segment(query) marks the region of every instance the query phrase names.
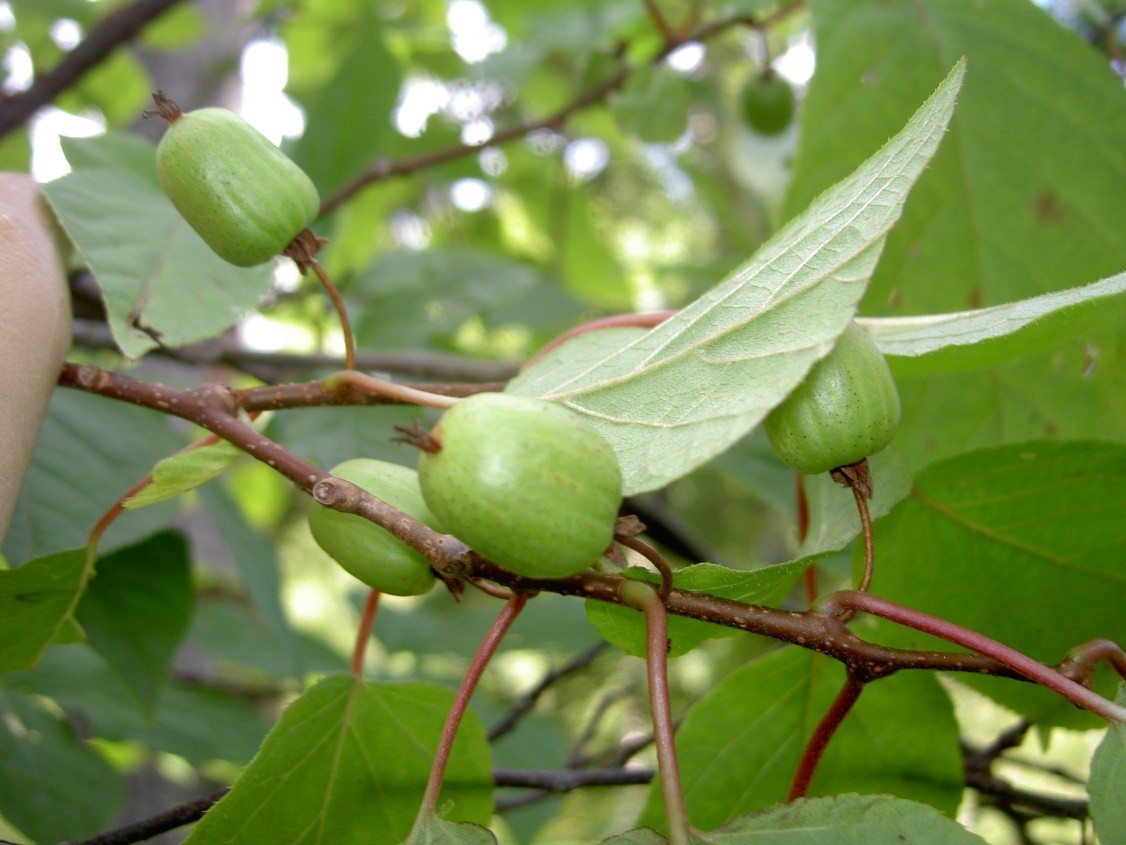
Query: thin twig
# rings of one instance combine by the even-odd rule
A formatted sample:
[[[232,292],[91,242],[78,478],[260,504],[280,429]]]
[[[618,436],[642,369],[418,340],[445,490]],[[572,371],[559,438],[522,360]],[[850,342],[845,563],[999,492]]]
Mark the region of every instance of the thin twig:
[[[596,658],[608,648],[608,644],[601,639],[597,644],[575,656],[562,666],[545,674],[538,683],[519,698],[501,720],[496,723],[488,733],[488,740],[492,742],[502,737],[514,729],[523,715],[533,708],[541,696],[558,681],[589,666]]]
[[[4,98],[0,107],[0,137],[5,136],[20,126],[40,108],[46,105],[75,84],[87,73],[108,57],[115,49],[136,37],[144,27],[151,23],[182,0],[139,0],[131,5],[107,13],[98,25],[51,69],[36,76],[29,88],[21,93]]]

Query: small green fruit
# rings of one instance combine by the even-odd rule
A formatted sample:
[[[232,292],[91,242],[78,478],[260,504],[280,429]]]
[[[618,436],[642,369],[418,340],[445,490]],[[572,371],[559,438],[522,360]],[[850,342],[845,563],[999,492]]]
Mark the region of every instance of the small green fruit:
[[[855,463],[883,449],[893,438],[900,420],[899,395],[886,360],[868,334],[852,322],[828,356],[816,363],[804,380],[765,420],[765,430],[776,452],[784,462],[805,474],[814,474]]]
[[[315,541],[347,571],[369,586],[392,595],[421,595],[435,584],[435,576],[426,557],[407,545],[383,528],[362,517],[315,504],[309,512],[309,525]],[[378,460],[360,458],[343,462],[331,471],[333,475],[353,483],[436,530],[443,530],[422,499],[417,473],[410,468]]]
[[[480,554],[512,572],[532,578],[564,578],[593,565],[610,544],[621,498],[622,474],[614,450],[596,430],[566,407],[542,400],[504,393],[483,393],[464,398],[442,416],[430,435],[436,452],[423,451],[418,465],[423,498],[448,530]]]
[[[171,123],[156,150],[156,168],[164,190],[184,219],[220,257],[237,266],[253,266],[280,254],[316,217],[320,201],[315,187],[307,175],[266,138],[238,115],[223,108],[206,108],[184,113],[161,93],[154,94],[158,113]]]
[[[793,120],[795,111],[795,98],[793,90],[787,81],[769,70],[766,75],[755,78],[746,85],[742,93],[742,106],[744,118],[752,129],[762,135],[776,135],[788,128]]]

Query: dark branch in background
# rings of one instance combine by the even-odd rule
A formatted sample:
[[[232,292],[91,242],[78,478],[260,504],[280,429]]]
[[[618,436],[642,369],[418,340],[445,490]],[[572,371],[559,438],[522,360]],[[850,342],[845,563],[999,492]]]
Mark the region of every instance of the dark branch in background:
[[[502,737],[514,729],[523,715],[533,708],[538,700],[548,688],[561,679],[589,666],[600,654],[608,648],[608,643],[600,641],[596,645],[577,655],[561,667],[546,673],[539,683],[525,693],[514,703],[509,711],[488,733],[488,740],[492,742]]]
[[[334,372],[343,368],[343,357],[333,355],[266,352],[238,347],[223,338],[179,348],[160,347],[146,356],[159,356],[199,366],[228,365],[270,382],[284,381],[306,376],[312,371]],[[357,352],[356,365],[359,370],[391,373],[423,379],[453,379],[471,382],[503,382],[513,377],[518,371],[518,365],[447,354],[426,352],[378,352],[361,350]],[[120,350],[105,322],[77,318],[73,324],[73,340],[76,345],[92,349]]]
[[[47,105],[105,59],[118,47],[136,37],[143,28],[182,0],[139,0],[131,5],[109,12],[95,28],[51,69],[36,76],[31,86],[24,92],[4,98],[0,107],[0,138],[18,128],[40,108]]]
[[[407,176],[421,170],[473,155],[484,149],[500,146],[519,140],[537,131],[559,130],[574,113],[599,102],[624,85],[637,68],[624,64],[617,72],[579,94],[568,103],[546,117],[500,130],[481,144],[469,145],[463,144],[396,161],[385,158],[377,160],[358,176],[323,201],[320,215],[325,215],[369,185],[397,177]],[[745,15],[722,19],[681,34],[665,33],[666,39],[661,49],[651,59],[650,64],[658,64],[686,43],[706,41],[730,29],[742,26],[760,29],[766,28],[804,8],[804,2],[795,2],[762,18]]]

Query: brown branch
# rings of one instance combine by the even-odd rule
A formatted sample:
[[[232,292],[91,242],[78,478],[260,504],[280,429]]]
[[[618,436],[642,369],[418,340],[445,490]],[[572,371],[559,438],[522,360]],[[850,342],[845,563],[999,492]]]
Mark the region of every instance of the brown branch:
[[[492,742],[502,737],[514,729],[523,715],[533,708],[543,693],[559,680],[589,666],[608,646],[607,642],[600,640],[597,644],[576,656],[559,668],[546,673],[536,685],[517,699],[505,716],[488,731],[488,740]]]
[[[0,138],[19,127],[39,109],[73,86],[87,73],[108,57],[117,47],[133,39],[147,25],[182,0],[138,0],[132,5],[109,12],[95,28],[51,69],[36,76],[31,86],[24,92],[4,98],[0,107]]]
[[[572,100],[545,117],[500,130],[481,144],[460,144],[425,154],[396,161],[386,158],[377,160],[359,175],[323,201],[320,214],[325,215],[369,185],[394,178],[412,174],[420,170],[477,154],[481,150],[500,146],[519,140],[537,131],[560,129],[574,113],[602,101],[610,94],[624,86],[637,67],[626,65],[607,78],[575,96]],[[805,2],[797,2],[772,13],[768,18],[762,19],[744,15],[722,19],[668,39],[650,60],[650,64],[658,64],[686,43],[706,41],[732,28],[741,26],[766,27],[803,8]]]
[[[530,579],[511,573],[475,554],[454,537],[438,533],[353,484],[336,478],[303,460],[262,435],[238,418],[237,392],[214,384],[188,390],[150,383],[88,365],[65,364],[58,384],[128,402],[188,420],[218,435],[283,475],[321,504],[371,520],[428,557],[439,574],[455,589],[466,579],[484,579],[519,592],[547,591],[623,605],[621,590],[624,579],[619,575],[588,571],[560,580]],[[863,641],[834,616],[844,603],[870,613],[875,606],[897,607],[882,599],[859,593],[839,593],[819,604],[820,610],[797,612],[738,602],[701,593],[672,589],[667,596],[667,612],[766,636],[824,654],[841,662],[860,683],[876,680],[902,670],[928,670],[966,672],[1027,680],[1028,668],[1014,669],[1011,658],[1004,663],[980,654],[891,648]],[[1022,657],[1024,663],[1039,665],[1039,676],[1049,675],[1044,665]],[[902,613],[921,614],[902,607]]]
[[[493,769],[494,784],[499,787],[521,787],[538,789],[554,793],[568,792],[581,787],[592,786],[643,784],[649,783],[655,775],[655,770],[648,768],[625,767],[581,770],[551,770],[545,771],[535,770]]]

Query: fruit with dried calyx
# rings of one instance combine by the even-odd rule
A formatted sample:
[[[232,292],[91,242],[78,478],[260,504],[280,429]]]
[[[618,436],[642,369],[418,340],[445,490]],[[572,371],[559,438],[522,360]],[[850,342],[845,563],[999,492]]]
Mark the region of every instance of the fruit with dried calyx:
[[[593,565],[611,543],[622,492],[621,470],[611,445],[576,413],[557,403],[506,393],[480,393],[461,400],[443,415],[430,433],[415,440],[420,447],[419,478],[425,501],[446,528],[480,555],[517,574],[532,578],[565,578]]]
[[[853,321],[840,337],[834,349],[823,359],[816,363],[799,386],[767,416],[764,426],[772,446],[785,463],[805,474],[815,474],[856,463],[886,447],[896,433],[900,418],[900,403],[897,389],[885,358],[866,332]]]
[[[424,594],[437,580],[427,558],[380,526],[363,517],[315,504],[309,512],[309,525],[315,541],[347,571],[366,584],[385,593],[403,596]],[[417,520],[439,531],[443,530],[423,500],[416,472],[408,467],[373,459],[358,458],[346,461],[332,469],[331,474],[353,483]]]
[[[158,114],[170,123],[155,153],[158,176],[166,194],[186,221],[220,257],[237,266],[254,266],[284,252],[291,242],[315,219],[320,205],[316,188],[305,172],[240,116],[224,108],[204,108],[185,113],[160,91],[153,94],[156,109],[146,114]]]

